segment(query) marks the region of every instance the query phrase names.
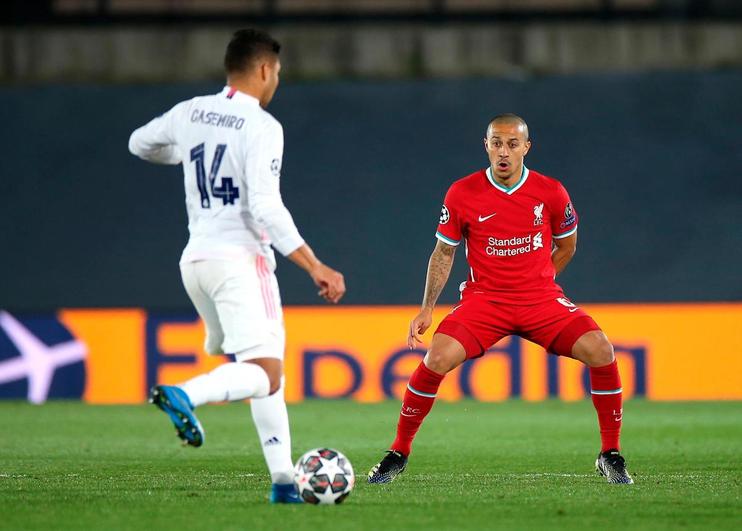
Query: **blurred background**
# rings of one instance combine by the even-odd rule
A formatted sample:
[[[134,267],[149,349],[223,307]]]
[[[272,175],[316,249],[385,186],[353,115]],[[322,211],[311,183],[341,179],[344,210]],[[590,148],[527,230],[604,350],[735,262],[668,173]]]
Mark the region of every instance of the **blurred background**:
[[[578,253],[559,282],[574,301],[587,306],[624,353],[635,394],[652,398],[741,398],[742,308],[742,243],[734,223],[742,213],[742,150],[738,146],[742,117],[742,1],[722,0],[13,0],[4,3],[0,33],[0,143],[4,150],[0,170],[0,304],[4,335],[0,333],[0,396],[32,398],[31,363],[25,352],[44,345],[78,345],[78,355],[63,359],[34,397],[82,397],[91,402],[137,402],[154,381],[177,380],[208,365],[200,346],[201,332],[179,278],[178,259],[187,238],[181,168],[150,166],[127,153],[130,132],[185,98],[219,91],[224,84],[221,58],[233,30],[260,26],[282,42],[282,85],[269,109],[284,125],[286,144],[282,181],[283,197],[302,232],[321,259],[344,272],[349,290],[340,310],[288,308],[287,374],[297,382],[289,397],[348,396],[368,401],[397,395],[394,386],[408,372],[388,365],[403,348],[406,321],[420,300],[442,199],[450,182],[488,164],[480,141],[491,116],[512,111],[527,119],[534,144],[526,165],[564,182],[580,215]],[[481,371],[480,383],[451,390],[451,397],[583,397],[583,381],[551,357],[537,368],[523,360],[547,358],[515,340],[499,348],[505,362]],[[286,306],[320,305],[313,286],[304,273],[282,259],[277,272]],[[713,355],[730,370],[689,391],[678,391],[677,378],[698,379],[697,355]],[[443,317],[467,271],[461,255],[440,304]],[[680,374],[665,393],[661,378],[668,371]],[[359,339],[341,337],[339,322],[354,329]]]

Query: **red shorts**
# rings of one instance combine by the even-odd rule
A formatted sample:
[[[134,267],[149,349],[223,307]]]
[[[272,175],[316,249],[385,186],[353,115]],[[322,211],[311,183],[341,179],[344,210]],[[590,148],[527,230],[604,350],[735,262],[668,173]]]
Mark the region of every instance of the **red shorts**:
[[[564,297],[530,305],[516,305],[492,301],[481,295],[469,295],[464,298],[440,324],[436,331],[456,339],[465,347],[467,358],[479,357],[491,346],[504,337],[510,335],[516,335],[540,345],[552,353],[564,356],[571,356],[572,345],[586,332],[601,329],[588,314]]]

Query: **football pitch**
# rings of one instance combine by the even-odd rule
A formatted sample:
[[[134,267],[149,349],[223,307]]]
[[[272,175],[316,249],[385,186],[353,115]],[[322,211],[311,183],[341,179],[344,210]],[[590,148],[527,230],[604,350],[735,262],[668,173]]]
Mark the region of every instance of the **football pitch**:
[[[356,469],[357,483],[352,495],[340,506],[273,506],[267,503],[269,481],[247,404],[207,406],[197,410],[206,431],[206,444],[199,449],[181,447],[164,415],[151,406],[92,406],[64,401],[37,406],[16,402],[0,402],[0,529],[138,529],[142,530],[301,529],[739,529],[742,524],[742,402],[653,403],[633,400],[625,406],[623,450],[636,485],[607,485],[592,469],[598,449],[595,414],[590,402],[437,403],[420,432],[407,471],[394,483],[382,486],[365,484],[365,475],[392,439],[399,403],[361,404],[343,401],[312,401],[290,406],[295,456],[316,446],[334,446],[348,456]]]

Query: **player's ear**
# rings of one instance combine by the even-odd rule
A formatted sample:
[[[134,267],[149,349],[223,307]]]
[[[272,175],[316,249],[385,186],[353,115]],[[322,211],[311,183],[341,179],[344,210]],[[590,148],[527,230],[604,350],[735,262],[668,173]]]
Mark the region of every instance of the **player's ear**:
[[[265,81],[268,80],[269,76],[269,71],[270,67],[267,62],[263,62],[260,64],[260,68],[261,80]]]
[[[531,147],[531,143],[530,138],[526,143],[525,145],[524,156],[529,152]]]
[[[486,136],[483,140],[483,142],[485,150],[486,152],[488,149],[488,142]]]

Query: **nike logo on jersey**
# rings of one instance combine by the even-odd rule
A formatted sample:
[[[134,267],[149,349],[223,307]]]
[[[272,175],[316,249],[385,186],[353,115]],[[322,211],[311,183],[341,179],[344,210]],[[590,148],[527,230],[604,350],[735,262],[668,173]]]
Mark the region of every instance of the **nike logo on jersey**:
[[[572,313],[578,310],[579,308],[576,307],[571,309],[570,308],[569,312]]]
[[[481,222],[485,221],[491,218],[497,214],[495,213],[494,213],[487,216],[481,216],[481,215],[478,217],[478,221]]]

